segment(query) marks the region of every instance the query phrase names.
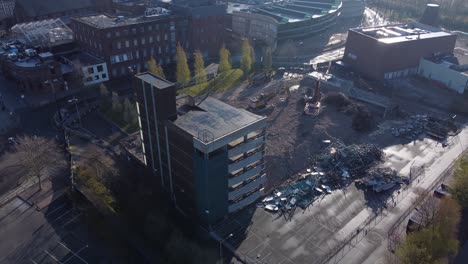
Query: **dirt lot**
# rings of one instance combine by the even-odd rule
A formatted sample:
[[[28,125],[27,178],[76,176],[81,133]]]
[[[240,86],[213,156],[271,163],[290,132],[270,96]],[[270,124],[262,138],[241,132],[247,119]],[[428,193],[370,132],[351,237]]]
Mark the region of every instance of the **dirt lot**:
[[[339,141],[349,144],[373,143],[383,148],[393,145],[408,143],[408,139],[395,137],[390,132],[392,128],[400,126],[409,116],[417,114],[432,114],[439,117],[446,118],[453,116],[450,106],[453,100],[459,97],[454,92],[437,87],[421,79],[411,78],[394,81],[391,85],[395,87],[392,102],[399,104],[406,117],[387,119],[382,118],[383,109],[367,105],[366,106],[372,114],[374,123],[373,129],[367,132],[359,132],[352,129],[352,114],[339,109],[335,106],[324,104],[319,116],[308,116],[303,114],[304,104],[302,91],[311,85],[301,80],[302,76],[297,74],[296,78],[283,78],[277,77],[265,85],[251,86],[244,84],[220,94],[214,96],[234,106],[247,109],[249,97],[255,96],[261,93],[268,94],[274,92],[278,94],[268,102],[267,108],[256,113],[267,117],[268,123],[267,133],[266,150],[267,176],[269,180],[266,186],[268,191],[300,172],[311,166],[311,158],[316,155],[328,145],[323,140]],[[281,92],[280,86],[291,88],[291,97],[285,102],[280,101],[287,96]],[[372,92],[391,97],[392,91],[383,91],[384,87],[376,87]],[[326,85],[322,85],[322,93],[325,97],[331,91]],[[466,122],[465,118],[458,116],[459,122]]]

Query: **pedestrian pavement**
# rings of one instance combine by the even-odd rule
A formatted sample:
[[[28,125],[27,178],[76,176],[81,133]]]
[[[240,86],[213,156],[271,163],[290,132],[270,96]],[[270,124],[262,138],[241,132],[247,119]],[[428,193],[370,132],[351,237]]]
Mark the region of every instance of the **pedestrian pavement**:
[[[350,264],[357,263],[371,264],[386,263],[388,257],[390,253],[387,249],[388,247],[388,234],[396,225],[405,223],[404,219],[407,215],[415,206],[414,201],[420,194],[415,189],[411,189],[409,193],[400,201],[395,206],[390,209],[383,212],[379,222],[370,230],[366,234],[361,240],[356,243],[351,242],[348,246],[349,251],[338,252],[334,257],[330,259],[328,263],[337,263]],[[451,168],[456,160],[467,150],[468,142],[468,129],[466,126],[457,136],[453,138],[453,144],[445,153],[430,164],[426,164],[426,171],[425,176],[418,185],[418,189],[422,189],[431,192],[433,187],[441,182],[443,176],[447,175],[447,171]]]
[[[38,183],[38,181],[36,177],[29,179],[24,182],[20,185],[14,189],[0,196],[0,207],[2,207],[10,201],[19,195],[23,192],[30,188],[34,185]]]

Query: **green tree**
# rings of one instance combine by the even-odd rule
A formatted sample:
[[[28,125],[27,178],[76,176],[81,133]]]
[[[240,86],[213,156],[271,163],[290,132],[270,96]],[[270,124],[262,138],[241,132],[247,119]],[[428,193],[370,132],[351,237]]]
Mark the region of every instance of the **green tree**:
[[[454,180],[451,192],[454,196],[454,197],[463,208],[468,208],[468,155],[462,158],[457,162],[454,174]]]
[[[426,211],[433,211],[434,219],[429,225],[418,231],[410,234],[397,249],[397,255],[401,263],[405,264],[408,263],[441,263],[445,260],[455,256],[458,248],[457,231],[461,216],[461,208],[455,200],[450,198],[443,198],[437,208],[431,208],[431,206],[426,206]]]
[[[203,57],[200,51],[198,49],[195,54],[194,71],[196,84],[199,85],[203,85],[207,83],[207,75],[205,69]]]
[[[242,47],[241,69],[243,70],[245,76],[248,76],[252,68],[253,59],[252,58],[252,48],[248,40],[249,39],[244,38],[243,40]]]
[[[263,63],[264,69],[269,70],[271,70],[272,66],[272,52],[270,47],[268,47],[265,49],[265,53],[263,59]]]
[[[164,71],[162,67],[154,58],[155,57],[151,57],[149,61],[148,62],[148,70],[155,75],[161,78],[166,79]]]
[[[219,62],[219,73],[220,73],[231,70],[232,68],[230,57],[231,55],[229,50],[223,45],[219,52],[220,61]]]
[[[188,66],[186,54],[182,46],[178,42],[176,56],[177,68],[176,72],[177,82],[183,85],[187,85],[190,81],[190,71]]]

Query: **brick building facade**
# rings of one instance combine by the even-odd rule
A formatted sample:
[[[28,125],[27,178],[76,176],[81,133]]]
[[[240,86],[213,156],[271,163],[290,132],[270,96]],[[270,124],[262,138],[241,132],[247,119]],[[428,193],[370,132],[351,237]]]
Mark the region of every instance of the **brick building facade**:
[[[111,17],[107,15],[100,15],[84,17],[72,19],[71,28],[74,32],[76,41],[78,42],[82,49],[105,61],[108,66],[110,77],[115,78],[127,76],[133,72],[140,72],[147,68],[147,63],[152,56],[161,64],[164,66],[174,62],[177,43],[181,43],[186,50],[191,50],[187,38],[188,19],[183,16],[174,15],[169,12],[161,10],[161,14],[146,16],[142,16],[130,18],[122,17]]]

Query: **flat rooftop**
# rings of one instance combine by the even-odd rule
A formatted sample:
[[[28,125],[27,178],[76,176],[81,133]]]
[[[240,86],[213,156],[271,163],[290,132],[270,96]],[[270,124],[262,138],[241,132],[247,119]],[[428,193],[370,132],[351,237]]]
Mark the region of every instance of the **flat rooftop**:
[[[142,147],[142,143],[139,132],[137,132],[121,140],[120,141],[121,144],[127,151],[129,153],[132,155],[142,163],[144,164],[145,162],[144,155]]]
[[[196,101],[194,106],[185,107],[185,112],[180,115],[174,124],[188,133],[204,142],[211,142],[258,121],[264,119],[264,117],[256,115],[243,109],[236,108],[211,97],[208,97],[197,105]]]
[[[153,86],[159,89],[164,89],[175,85],[173,83],[161,78],[160,78],[153,74],[148,72],[144,72],[146,73],[142,73],[135,75],[135,77],[144,81],[145,82],[149,83]]]
[[[104,14],[82,17],[78,18],[74,18],[74,20],[90,25],[96,28],[102,29],[120,27],[124,26],[138,24],[153,21],[170,17],[171,13],[167,12],[149,16],[127,17],[114,17]]]
[[[412,23],[395,24],[389,25],[375,26],[360,28],[355,28],[350,30],[358,32],[367,36],[378,40],[381,42],[391,44],[389,43],[394,43],[417,40],[450,36],[451,34],[440,29],[436,28],[426,25],[414,22]]]

